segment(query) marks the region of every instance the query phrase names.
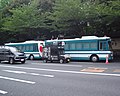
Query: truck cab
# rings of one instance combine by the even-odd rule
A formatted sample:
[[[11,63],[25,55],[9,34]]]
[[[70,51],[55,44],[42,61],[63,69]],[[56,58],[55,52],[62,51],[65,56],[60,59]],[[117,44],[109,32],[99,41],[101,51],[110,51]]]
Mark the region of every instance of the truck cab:
[[[43,50],[43,61],[47,63],[48,61],[52,62],[55,61],[59,61],[61,63],[69,63],[70,61],[70,56],[66,55],[64,52],[64,46],[59,43],[60,44],[54,45],[55,44],[46,45]]]

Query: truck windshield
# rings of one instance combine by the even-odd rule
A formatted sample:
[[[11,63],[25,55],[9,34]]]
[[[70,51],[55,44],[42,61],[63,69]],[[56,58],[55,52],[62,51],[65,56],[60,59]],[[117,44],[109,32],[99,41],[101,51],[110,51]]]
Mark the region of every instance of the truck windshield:
[[[65,54],[63,50],[59,50],[59,55],[64,55]]]

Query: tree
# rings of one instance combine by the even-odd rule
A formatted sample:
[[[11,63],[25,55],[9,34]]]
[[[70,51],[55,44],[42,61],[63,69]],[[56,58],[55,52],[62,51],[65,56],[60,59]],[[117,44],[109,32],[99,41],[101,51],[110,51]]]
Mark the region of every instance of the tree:
[[[85,28],[89,22],[89,20],[95,17],[96,17],[97,14],[95,8],[96,5],[89,1],[84,1],[83,3],[83,0],[57,0],[55,4],[55,7],[52,9],[54,10],[51,16],[50,17],[51,20],[53,21],[52,24],[51,24],[54,30],[52,31],[64,32],[65,32],[65,31],[70,33],[71,32],[75,32],[71,35],[73,36],[73,34],[78,35],[84,35],[86,31]]]
[[[40,14],[36,8],[37,8],[37,2],[35,3],[36,0],[35,1],[28,5],[23,4],[19,7],[12,9],[9,11],[13,14],[12,15],[11,17],[7,17],[5,23],[4,24],[4,28],[5,30],[16,31],[24,30],[25,28],[29,28],[30,27],[31,28],[39,26],[40,25],[35,24],[38,23],[36,21],[38,20],[39,22],[40,18],[40,17],[37,16]]]
[[[2,11],[2,18],[0,13],[0,20],[1,27],[0,25],[2,32],[1,31],[0,36],[4,37],[6,37],[1,40],[9,42],[16,41],[22,41],[27,39],[42,38],[48,37],[50,35],[44,35],[49,32],[46,32],[50,30],[45,27],[47,12],[51,11],[53,4],[54,0],[9,0],[12,1],[8,3],[7,2],[5,7],[1,7],[3,8],[0,12]],[[0,1],[5,1],[3,0],[2,0]],[[12,38],[7,38],[10,37]],[[2,20],[2,24],[1,22]],[[12,39],[13,38],[15,39]]]
[[[10,33],[15,35],[13,36],[18,36],[24,37],[23,35],[25,34],[25,37],[29,34],[29,37],[33,38],[33,36],[38,36],[40,35],[44,37],[51,36],[51,35],[50,31],[54,33],[51,34],[58,36],[56,35],[62,34],[70,38],[73,37],[79,37],[82,35],[92,35],[115,34],[119,34],[120,30],[119,26],[120,24],[120,1],[118,0],[0,0],[3,1],[10,1],[7,3],[0,3],[0,22],[1,26],[0,31]],[[22,38],[21,38],[21,39],[25,40]],[[29,39],[27,38],[25,38],[25,39]],[[46,34],[47,31],[47,36]]]
[[[96,8],[96,9],[99,14],[96,20],[94,20],[94,24],[92,24],[94,28],[96,31],[97,32],[103,34],[105,34],[109,36],[115,36],[116,33],[116,37],[119,33],[120,28],[118,27],[120,23],[120,1],[118,0],[104,0],[106,1],[99,2],[99,3]]]
[[[52,12],[50,17],[48,18],[52,21],[51,23],[53,30],[54,31],[60,33],[58,32],[63,32],[63,34],[67,34],[68,31],[68,35],[72,34],[72,37],[75,33],[75,36],[86,35],[91,35],[95,34],[96,35],[105,34],[111,31],[111,32],[114,30],[109,28],[114,26],[112,22],[119,20],[120,6],[120,1],[118,0],[56,0],[55,5]],[[117,25],[118,21],[116,23]],[[118,28],[117,26],[116,28]],[[116,20],[115,19],[116,17]],[[71,32],[73,33],[70,33]]]
[[[3,22],[4,14],[4,10],[11,1],[12,0],[0,0],[0,30],[1,32],[1,27]]]

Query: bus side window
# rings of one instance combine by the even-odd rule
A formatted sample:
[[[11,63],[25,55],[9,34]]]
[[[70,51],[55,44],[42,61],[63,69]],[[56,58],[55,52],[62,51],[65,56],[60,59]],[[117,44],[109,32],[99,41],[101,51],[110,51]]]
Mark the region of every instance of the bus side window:
[[[25,50],[25,46],[23,44],[22,49],[23,53]]]
[[[107,45],[106,42],[103,42],[103,50],[106,50],[107,49]]]
[[[89,50],[90,49],[89,42],[85,42],[84,44],[83,42],[83,50]]]
[[[19,50],[22,50],[22,46],[19,46]]]
[[[69,50],[69,44],[67,44],[69,43],[65,44],[65,50]]]
[[[29,45],[26,45],[26,51],[29,51]]]
[[[106,50],[107,49],[107,45],[105,41],[103,41],[99,43],[99,50]]]
[[[34,51],[33,48],[32,44],[30,47],[30,51]]]
[[[82,50],[82,43],[76,43],[76,50]]]
[[[100,42],[99,47],[100,45],[99,49],[102,50],[103,50],[102,46],[102,42]]]
[[[97,50],[98,46],[97,48],[97,42],[91,42],[90,45],[90,50]]]
[[[33,44],[33,49],[36,53],[38,51],[38,47],[37,44]]]
[[[75,45],[76,44],[72,43],[70,45],[70,50],[75,50]]]

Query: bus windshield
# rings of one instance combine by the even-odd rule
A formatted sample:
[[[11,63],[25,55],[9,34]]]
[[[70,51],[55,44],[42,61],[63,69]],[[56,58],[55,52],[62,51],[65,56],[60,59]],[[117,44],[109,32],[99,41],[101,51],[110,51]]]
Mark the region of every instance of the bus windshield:
[[[111,41],[108,41],[109,49],[110,50],[112,50],[112,46]]]

